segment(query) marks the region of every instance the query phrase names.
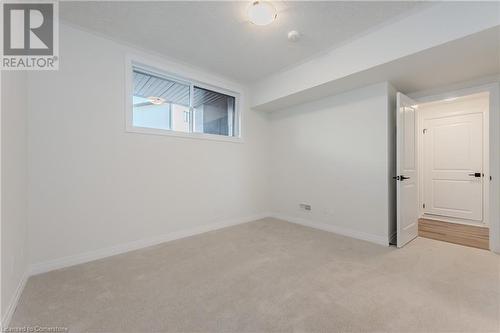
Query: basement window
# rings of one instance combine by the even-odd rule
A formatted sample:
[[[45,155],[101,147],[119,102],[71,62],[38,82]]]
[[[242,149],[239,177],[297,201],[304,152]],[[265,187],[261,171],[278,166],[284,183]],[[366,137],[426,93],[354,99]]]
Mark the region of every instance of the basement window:
[[[152,68],[132,62],[129,75],[129,98],[132,103],[127,112],[127,131],[134,132],[214,139],[240,139],[238,103],[239,94],[192,80],[180,78]]]

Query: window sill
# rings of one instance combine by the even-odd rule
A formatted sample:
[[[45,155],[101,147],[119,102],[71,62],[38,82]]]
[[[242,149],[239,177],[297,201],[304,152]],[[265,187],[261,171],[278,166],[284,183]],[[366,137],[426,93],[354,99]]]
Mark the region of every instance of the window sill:
[[[153,135],[157,135],[174,137],[191,139],[215,141],[237,143],[243,143],[243,139],[240,137],[233,137],[218,135],[202,133],[193,133],[179,132],[168,130],[157,129],[140,127],[132,127],[128,126],[126,129],[126,132],[133,133]]]

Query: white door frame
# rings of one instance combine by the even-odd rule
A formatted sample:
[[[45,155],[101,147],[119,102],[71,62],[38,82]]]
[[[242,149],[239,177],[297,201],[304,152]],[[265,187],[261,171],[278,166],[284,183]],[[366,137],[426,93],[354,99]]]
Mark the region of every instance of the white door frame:
[[[485,211],[488,206],[488,211],[484,214],[489,217],[490,243],[490,250],[500,254],[500,157],[498,153],[500,150],[500,83],[497,82],[488,84],[448,91],[448,92],[420,97],[414,99],[419,103],[423,103],[437,101],[452,97],[459,97],[482,92],[489,92],[489,148],[489,173],[493,180],[484,179],[489,182],[489,202],[485,204]]]
[[[418,122],[418,147],[419,163],[418,167],[419,179],[419,216],[423,218],[424,214],[423,204],[424,202],[424,177],[424,162],[425,158],[424,153],[424,137],[423,133],[425,120],[435,119],[434,115],[438,115],[438,118],[450,116],[456,116],[481,113],[483,117],[483,128],[485,129],[483,132],[483,160],[482,162],[483,166],[482,171],[485,176],[483,179],[483,217],[481,225],[489,226],[489,209],[490,183],[489,178],[490,174],[489,153],[489,109],[475,112],[468,112],[464,111],[456,112],[440,112],[431,116],[431,113],[421,112],[417,112]],[[478,222],[469,221],[464,219],[447,217],[439,217],[438,220],[449,222],[456,222],[464,224],[479,225]],[[433,217],[426,216],[431,219]]]

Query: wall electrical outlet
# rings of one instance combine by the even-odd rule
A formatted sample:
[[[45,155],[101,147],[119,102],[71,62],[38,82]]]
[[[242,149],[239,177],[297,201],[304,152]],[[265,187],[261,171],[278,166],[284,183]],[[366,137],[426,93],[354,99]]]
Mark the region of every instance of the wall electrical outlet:
[[[311,211],[311,205],[304,203],[300,203],[299,206],[302,210],[309,211]]]

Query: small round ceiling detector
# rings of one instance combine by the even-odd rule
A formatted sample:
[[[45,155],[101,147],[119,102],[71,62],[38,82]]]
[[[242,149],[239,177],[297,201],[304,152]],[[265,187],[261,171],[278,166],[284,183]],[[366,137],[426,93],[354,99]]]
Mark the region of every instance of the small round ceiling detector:
[[[301,37],[299,32],[295,30],[291,30],[293,31],[288,32],[288,36],[287,36],[289,41],[291,42],[295,42],[299,41],[300,37]]]

